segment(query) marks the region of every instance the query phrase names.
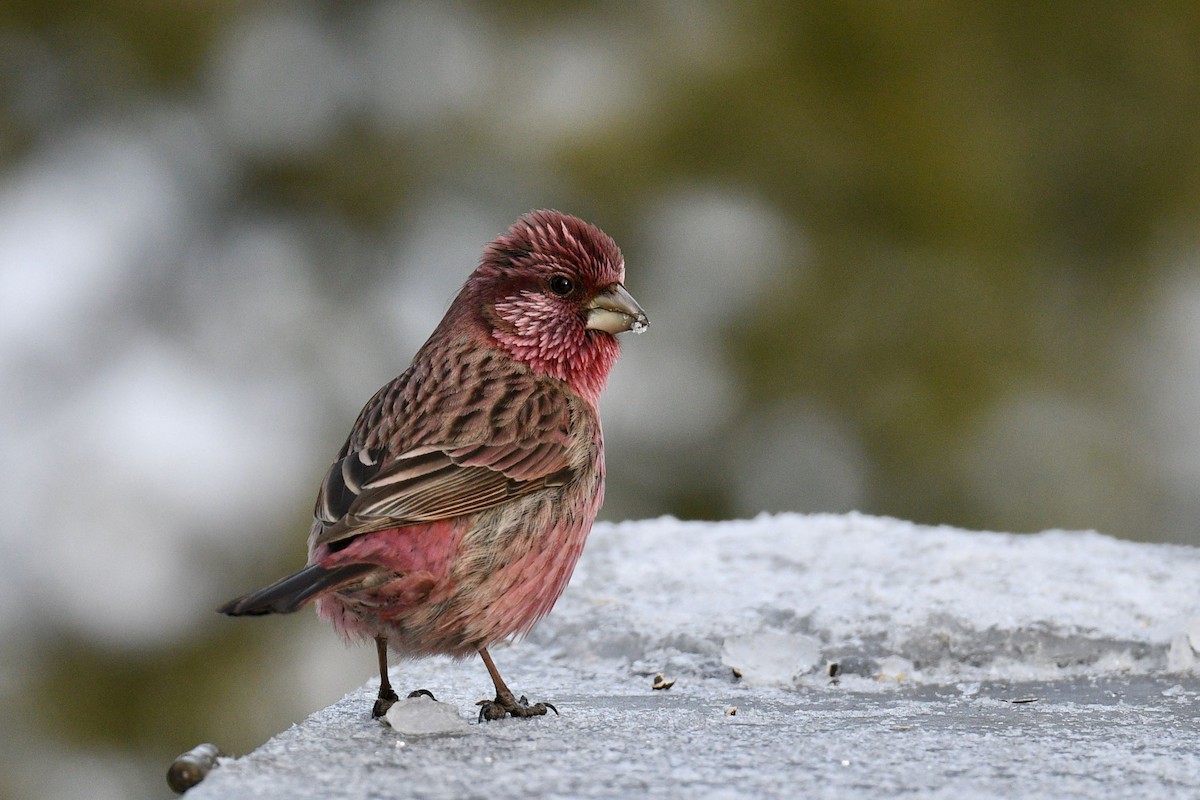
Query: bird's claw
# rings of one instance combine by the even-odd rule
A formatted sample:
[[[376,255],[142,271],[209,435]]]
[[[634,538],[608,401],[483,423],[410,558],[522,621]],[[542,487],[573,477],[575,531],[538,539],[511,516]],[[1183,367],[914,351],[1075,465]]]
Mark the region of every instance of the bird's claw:
[[[519,700],[515,700],[510,696],[506,698],[498,695],[495,700],[482,700],[477,703],[480,707],[478,722],[491,721],[502,719],[506,716],[525,718],[545,715],[549,709],[559,716],[557,709],[553,704],[542,702],[531,705],[526,696],[521,696]]]
[[[376,719],[384,717],[388,711],[399,699],[395,691],[389,688],[385,690],[381,689],[379,694],[375,702],[372,712],[372,718]],[[428,689],[418,689],[409,693],[406,697],[411,698],[423,696],[427,697],[437,703],[436,697]]]
[[[398,701],[398,697],[394,690],[389,689],[385,690],[381,689],[373,707],[372,714],[372,718],[376,719],[384,717],[389,709]]]

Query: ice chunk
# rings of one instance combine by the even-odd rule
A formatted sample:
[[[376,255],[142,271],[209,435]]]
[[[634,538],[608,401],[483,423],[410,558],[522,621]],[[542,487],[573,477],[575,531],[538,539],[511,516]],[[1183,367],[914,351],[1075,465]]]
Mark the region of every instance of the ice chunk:
[[[1172,637],[1167,655],[1167,671],[1176,673],[1195,671],[1200,660],[1200,616],[1190,620],[1181,632]]]
[[[1167,671],[1175,673],[1192,671],[1197,663],[1196,653],[1191,643],[1189,635],[1185,633],[1181,633],[1173,637],[1167,654]]]
[[[393,704],[385,716],[387,723],[399,733],[411,736],[465,734],[469,729],[468,723],[458,713],[457,709],[446,703],[438,702],[423,696],[402,699]]]
[[[891,655],[880,660],[876,677],[881,680],[890,680],[898,682],[913,679],[915,670],[914,664],[909,660],[897,655]]]
[[[722,664],[739,671],[748,684],[758,686],[771,685],[789,687],[793,685],[795,678],[814,669],[820,660],[822,643],[814,637],[802,634],[763,631],[757,633],[726,638],[722,650]]]
[[[1185,629],[1190,645],[1194,651],[1200,652],[1200,617],[1195,617],[1190,620]]]

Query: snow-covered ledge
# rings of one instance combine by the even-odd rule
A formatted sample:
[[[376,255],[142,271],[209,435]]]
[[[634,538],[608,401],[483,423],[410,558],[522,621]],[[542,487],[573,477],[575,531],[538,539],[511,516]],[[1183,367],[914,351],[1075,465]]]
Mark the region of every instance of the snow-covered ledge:
[[[475,724],[475,704],[491,686],[481,663],[437,659],[396,666],[392,673],[397,689],[428,688],[452,711],[447,719],[416,703],[396,717],[397,725],[442,731],[423,735],[387,727],[368,718],[376,686],[367,685],[244,757],[224,760],[187,798],[502,797],[891,796],[907,791],[950,797],[1138,797],[1200,793],[1200,751],[1195,747],[1200,684],[1200,549],[1124,542],[1092,533],[992,534],[929,527],[853,514],[845,516],[763,516],[750,521],[703,523],[665,519],[596,526],[567,593],[527,641],[492,651],[513,690],[556,704],[562,716]]]

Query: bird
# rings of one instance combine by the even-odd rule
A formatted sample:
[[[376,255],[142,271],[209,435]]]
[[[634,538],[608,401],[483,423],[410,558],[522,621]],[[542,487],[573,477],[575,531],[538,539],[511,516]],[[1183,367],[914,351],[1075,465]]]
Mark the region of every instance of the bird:
[[[321,483],[315,503],[305,568],[220,606],[218,612],[235,617],[290,613],[310,605],[349,642],[374,640],[381,682],[371,715],[380,718],[399,699],[388,678],[389,651],[408,658],[444,654],[460,659],[479,654],[494,684],[495,700],[480,700],[479,721],[544,716],[554,705],[516,697],[503,680],[487,649],[496,643],[525,635],[549,611],[566,588],[604,498],[605,462],[598,400],[621,350],[617,334],[646,331],[650,320],[625,286],[625,260],[613,239],[591,223],[552,209],[525,213],[485,247],[478,264],[408,368],[378,390],[363,407]]]

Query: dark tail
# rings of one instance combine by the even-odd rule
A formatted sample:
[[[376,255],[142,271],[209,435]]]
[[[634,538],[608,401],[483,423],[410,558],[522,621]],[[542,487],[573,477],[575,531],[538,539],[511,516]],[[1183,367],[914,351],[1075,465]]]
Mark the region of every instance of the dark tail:
[[[255,616],[273,613],[290,613],[296,611],[318,596],[349,584],[379,567],[372,564],[350,564],[332,568],[313,565],[262,588],[230,601],[216,610],[220,613],[232,616]]]

